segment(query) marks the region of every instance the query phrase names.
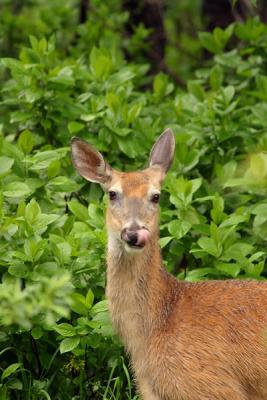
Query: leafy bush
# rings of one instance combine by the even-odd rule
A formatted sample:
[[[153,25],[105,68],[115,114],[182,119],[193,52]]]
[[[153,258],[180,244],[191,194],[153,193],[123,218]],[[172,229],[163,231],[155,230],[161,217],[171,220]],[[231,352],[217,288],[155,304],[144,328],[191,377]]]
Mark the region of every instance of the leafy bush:
[[[103,17],[109,8],[101,4],[95,29],[90,31],[91,22],[77,28],[77,43],[62,56],[62,43],[53,36],[48,39],[30,36],[30,47],[23,46],[17,58],[2,58],[2,76],[8,77],[2,87],[1,96],[0,179],[0,212],[1,224],[0,259],[2,280],[0,287],[1,311],[1,375],[0,394],[2,399],[102,399],[131,399],[135,396],[121,344],[112,329],[104,296],[105,276],[105,243],[104,220],[105,198],[98,187],[79,178],[70,164],[69,143],[71,136],[79,135],[97,147],[114,167],[129,170],[143,167],[153,142],[165,127],[170,126],[176,135],[177,145],[174,165],[166,181],[162,198],[160,243],[167,268],[179,278],[194,281],[205,279],[248,278],[264,279],[267,223],[266,180],[267,168],[266,151],[267,141],[266,120],[267,82],[266,73],[267,57],[266,26],[255,19],[243,24],[234,24],[225,30],[217,29],[212,33],[200,33],[200,44],[215,55],[205,68],[198,70],[185,91],[175,86],[167,75],[161,73],[152,78],[148,75],[148,66],[126,62],[123,53],[124,42],[120,38],[119,26],[125,22],[125,13],[112,14],[111,25],[102,33]]]

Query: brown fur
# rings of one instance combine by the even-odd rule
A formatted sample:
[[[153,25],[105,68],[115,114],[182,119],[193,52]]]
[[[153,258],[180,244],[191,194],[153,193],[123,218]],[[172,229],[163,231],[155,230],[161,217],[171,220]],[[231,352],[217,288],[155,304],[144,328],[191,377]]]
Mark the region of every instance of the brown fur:
[[[267,400],[267,284],[262,282],[246,281],[210,281],[193,284],[176,280],[161,267],[161,260],[156,237],[149,247],[144,249],[142,254],[131,257],[108,254],[107,293],[112,320],[132,358],[133,367],[140,390],[145,400],[251,400]]]
[[[120,196],[117,204],[108,206],[106,221],[108,233],[107,269],[107,282],[106,293],[113,322],[130,355],[137,385],[143,400],[267,400],[267,282],[230,280],[192,283],[177,280],[163,268],[158,241],[158,207],[149,200],[150,190],[159,190],[161,181],[166,171],[153,165],[153,157],[155,153],[158,164],[163,150],[158,151],[157,142],[152,151],[150,168],[142,172],[124,173],[113,171],[107,166],[108,178],[104,176],[103,169],[99,179],[99,168],[94,175],[92,164],[99,164],[95,158],[90,165],[90,158],[86,161],[89,165],[90,179],[105,183],[105,190],[119,190]],[[119,234],[128,222],[137,221],[151,232],[149,241],[141,252],[127,252]],[[85,160],[79,170],[79,157],[77,163],[79,172],[86,177]],[[169,142],[168,149],[172,148],[173,144]],[[170,163],[168,159],[165,163],[168,167]]]

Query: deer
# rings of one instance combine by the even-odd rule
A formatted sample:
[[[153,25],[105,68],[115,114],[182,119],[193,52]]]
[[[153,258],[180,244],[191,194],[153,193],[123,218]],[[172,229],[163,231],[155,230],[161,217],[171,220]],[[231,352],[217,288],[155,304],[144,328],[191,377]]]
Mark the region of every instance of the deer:
[[[175,136],[169,127],[161,135],[151,149],[148,168],[133,172],[121,172],[114,169],[107,163],[101,153],[85,141],[77,137],[72,138],[71,144],[72,162],[79,174],[88,181],[99,183],[109,196],[106,214],[107,244],[107,272],[106,295],[112,322],[123,343],[131,361],[131,365],[138,392],[143,400],[267,400],[267,285],[266,281],[246,280],[215,280],[192,282],[177,279],[164,268],[159,243],[159,205],[161,186],[174,158],[175,146]]]

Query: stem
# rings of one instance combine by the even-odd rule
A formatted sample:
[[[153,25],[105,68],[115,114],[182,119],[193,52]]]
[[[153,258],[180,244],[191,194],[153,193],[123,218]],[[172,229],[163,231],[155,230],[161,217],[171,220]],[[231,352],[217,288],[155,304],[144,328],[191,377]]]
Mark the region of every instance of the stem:
[[[31,336],[31,344],[33,352],[35,356],[36,362],[36,373],[38,377],[39,378],[40,378],[41,372],[41,364],[39,354],[39,352],[36,340]]]

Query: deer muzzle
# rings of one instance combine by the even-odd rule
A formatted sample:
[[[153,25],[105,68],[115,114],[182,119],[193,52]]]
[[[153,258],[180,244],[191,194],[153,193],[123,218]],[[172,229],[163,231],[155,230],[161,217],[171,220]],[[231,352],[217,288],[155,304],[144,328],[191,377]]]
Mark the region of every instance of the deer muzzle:
[[[121,239],[125,242],[131,247],[136,248],[142,248],[146,245],[148,241],[150,236],[150,232],[145,228],[144,227],[139,229],[124,228],[121,233]]]

